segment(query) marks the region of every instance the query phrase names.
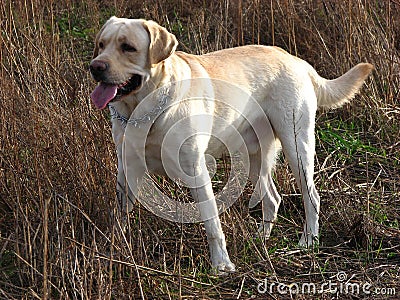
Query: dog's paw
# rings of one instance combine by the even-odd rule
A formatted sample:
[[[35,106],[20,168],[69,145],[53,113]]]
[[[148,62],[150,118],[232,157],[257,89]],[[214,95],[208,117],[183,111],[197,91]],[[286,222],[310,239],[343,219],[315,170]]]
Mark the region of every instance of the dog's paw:
[[[230,261],[227,263],[221,263],[216,266],[213,267],[212,271],[215,275],[220,276],[226,276],[231,273],[233,273],[237,270],[236,269],[235,265],[231,262]]]
[[[312,234],[307,234],[307,235],[303,233],[298,244],[300,248],[311,249],[313,249],[319,246],[319,237]]]
[[[273,224],[264,222],[259,225],[257,233],[258,235],[258,237],[260,237],[264,239],[269,239],[269,238],[271,234],[272,229],[272,225]]]

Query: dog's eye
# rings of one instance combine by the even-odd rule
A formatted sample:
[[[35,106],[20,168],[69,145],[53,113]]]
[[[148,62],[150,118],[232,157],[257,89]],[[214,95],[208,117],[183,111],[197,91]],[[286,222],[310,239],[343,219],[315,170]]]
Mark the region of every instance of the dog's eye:
[[[104,43],[102,42],[99,43],[99,48],[102,49],[104,48]]]
[[[136,48],[126,43],[123,43],[121,46],[122,51],[127,52],[135,52],[136,50]]]

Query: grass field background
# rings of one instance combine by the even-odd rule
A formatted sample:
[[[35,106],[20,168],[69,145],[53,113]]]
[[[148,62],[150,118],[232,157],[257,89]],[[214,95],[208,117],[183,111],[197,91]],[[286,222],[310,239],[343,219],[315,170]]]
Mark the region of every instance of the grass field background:
[[[256,287],[266,279],[271,283],[316,283],[338,282],[336,274],[346,272],[348,282],[360,284],[367,282],[380,291],[385,287],[388,294],[395,289],[397,295],[369,295],[361,292],[357,295],[335,291],[316,295],[304,294],[293,295],[295,299],[400,298],[400,5],[398,1],[343,0],[265,1],[258,0],[172,1],[17,1],[3,0],[0,4],[0,139],[0,299],[275,299],[285,299],[291,296],[275,292],[260,293]],[[240,199],[221,217],[230,255],[238,270],[225,278],[211,274],[207,242],[202,224],[183,225],[162,220],[137,204],[130,216],[129,235],[122,234],[118,218],[110,219],[110,212],[115,210],[116,155],[111,138],[108,112],[95,110],[88,97],[95,85],[88,72],[95,34],[111,15],[126,17],[153,19],[175,34],[180,42],[179,50],[197,54],[234,46],[249,44],[277,45],[311,63],[323,77],[335,78],[359,62],[371,62],[376,69],[356,98],[342,109],[319,112],[317,118],[316,172],[315,178],[322,202],[320,247],[311,252],[296,248],[304,219],[302,202],[287,164],[282,157],[274,178],[283,199],[276,225],[269,241],[263,241],[255,237],[256,223],[261,221],[261,207],[249,210],[248,201],[253,187],[248,186]]]

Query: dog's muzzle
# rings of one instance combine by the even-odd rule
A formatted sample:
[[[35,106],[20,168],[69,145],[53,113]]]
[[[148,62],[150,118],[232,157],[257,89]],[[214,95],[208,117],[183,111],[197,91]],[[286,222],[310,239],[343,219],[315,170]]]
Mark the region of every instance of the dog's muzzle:
[[[89,67],[91,73],[93,77],[99,84],[91,94],[91,98],[93,102],[98,109],[102,109],[106,107],[108,103],[137,90],[141,87],[143,79],[142,75],[134,74],[125,81],[123,82],[111,82],[107,81],[107,72],[109,69],[109,65],[107,62],[100,60],[93,60]]]

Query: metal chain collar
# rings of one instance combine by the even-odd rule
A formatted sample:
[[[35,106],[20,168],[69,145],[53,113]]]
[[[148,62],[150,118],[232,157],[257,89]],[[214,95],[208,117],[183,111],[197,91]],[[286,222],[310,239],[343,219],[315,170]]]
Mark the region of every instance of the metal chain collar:
[[[114,106],[109,105],[111,120],[117,120],[121,122],[121,126],[125,129],[128,124],[132,125],[136,128],[140,128],[140,126],[150,122],[154,122],[155,118],[163,111],[170,97],[168,94],[168,90],[159,96],[158,103],[151,111],[138,118],[128,118],[120,114]]]

